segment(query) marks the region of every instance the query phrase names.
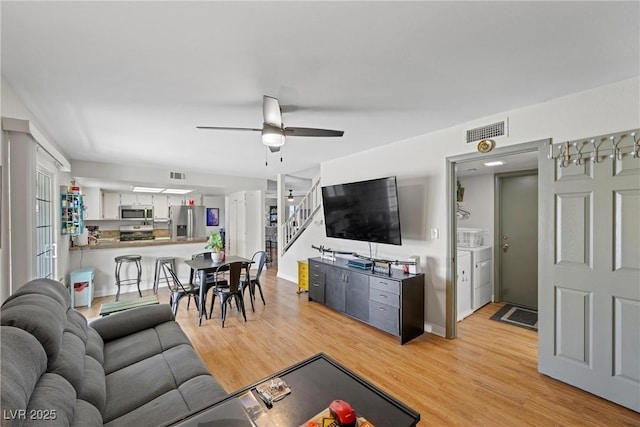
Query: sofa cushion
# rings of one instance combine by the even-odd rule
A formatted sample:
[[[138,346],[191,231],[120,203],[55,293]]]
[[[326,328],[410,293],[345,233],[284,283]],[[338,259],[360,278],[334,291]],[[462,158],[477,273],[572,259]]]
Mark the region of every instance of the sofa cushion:
[[[192,345],[190,341],[178,323],[174,321],[159,324],[155,329],[157,333],[161,348],[164,351],[179,345],[185,344],[191,347]]]
[[[63,333],[66,322],[66,310],[57,302],[53,299],[47,296],[38,294],[26,294],[15,297],[5,302],[2,307],[2,316],[0,316],[0,323],[4,326],[14,326],[24,330],[31,334],[40,342],[46,353],[50,363],[57,358],[62,341]]]
[[[127,366],[110,374],[106,375],[106,387],[108,399],[103,414],[104,421],[108,422],[123,415],[176,388],[177,385],[167,362],[161,353]]]
[[[69,381],[77,393],[79,392],[83,382],[85,358],[85,346],[81,339],[75,335],[69,332],[64,332],[61,348],[57,358],[53,362],[48,364],[48,372],[57,373]]]
[[[130,335],[136,332],[149,329],[166,322],[174,320],[170,306],[167,304],[157,304],[118,312],[111,315],[93,320],[90,324],[100,335],[103,339],[106,342]]]
[[[74,415],[71,425],[80,427],[95,426],[99,426],[103,424],[102,417],[100,411],[96,407],[89,403],[83,400],[76,400]],[[138,424],[140,427],[140,420],[138,420]],[[147,423],[142,423],[145,425]]]
[[[86,318],[81,314],[73,309],[69,309],[67,312],[67,321],[65,325],[65,331],[70,332],[77,336],[81,339],[84,344],[86,344],[88,339],[87,332],[88,334],[88,326]]]
[[[26,409],[33,390],[40,377],[45,373],[47,365],[46,353],[36,338],[24,331],[15,327],[4,326],[0,327],[0,346],[2,350],[0,375],[2,379],[0,385],[1,408],[6,411],[11,410]]]
[[[186,344],[183,344],[172,348],[162,353],[162,354],[165,359],[173,377],[178,385],[183,383],[196,376],[203,375],[209,375],[209,372],[203,364],[191,346]]]
[[[191,413],[211,405],[214,402],[227,395],[227,393],[209,374],[194,377],[180,385],[178,389],[182,397],[185,401]]]
[[[100,364],[104,364],[104,343],[102,339],[98,333],[92,328],[88,328],[87,333],[86,354],[92,357],[97,360]]]
[[[70,426],[73,419],[76,401],[76,394],[74,389],[69,382],[59,375],[51,373],[46,373],[41,376],[34,389],[27,407],[27,413],[38,413],[37,411],[47,412],[55,417],[55,421],[48,420],[44,419],[30,420],[29,425],[43,425]]]
[[[89,356],[85,356],[83,381],[81,389],[77,397],[97,407],[101,414],[104,409],[106,401],[106,383],[104,371],[102,365],[95,359]]]
[[[149,329],[130,335],[105,343],[104,348],[104,362],[103,367],[107,375],[113,372],[157,354],[162,351],[157,332],[153,329]]]
[[[144,420],[144,425],[152,426],[165,425],[179,420],[189,413],[189,409],[178,390],[171,390],[137,408],[114,419],[105,423],[105,427],[140,427],[140,420]]]
[[[226,391],[208,374],[195,377],[184,383],[176,390],[172,390],[117,418],[104,425],[110,427],[119,427],[124,426],[139,427],[141,420],[145,420],[145,425],[166,425],[177,422],[192,413],[208,406],[219,399],[227,395]]]
[[[55,301],[65,310],[70,307],[70,294],[65,286],[59,282],[49,279],[35,279],[18,288],[15,293],[5,300],[6,303],[19,296],[31,294],[35,294],[47,296]]]

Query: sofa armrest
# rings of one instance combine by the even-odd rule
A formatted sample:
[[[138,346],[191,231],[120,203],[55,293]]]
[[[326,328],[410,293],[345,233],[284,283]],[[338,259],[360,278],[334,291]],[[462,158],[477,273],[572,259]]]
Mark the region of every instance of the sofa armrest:
[[[170,306],[166,304],[154,305],[136,308],[114,313],[108,316],[96,319],[89,322],[90,326],[95,329],[105,342],[119,338],[144,330],[149,329],[166,322],[175,320]]]

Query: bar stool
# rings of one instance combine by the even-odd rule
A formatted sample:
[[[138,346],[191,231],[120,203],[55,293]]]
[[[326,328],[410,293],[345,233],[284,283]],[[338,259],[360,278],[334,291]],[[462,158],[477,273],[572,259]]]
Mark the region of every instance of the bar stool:
[[[140,297],[142,297],[140,286],[142,270],[141,263],[141,255],[123,255],[121,256],[115,257],[115,264],[116,262],[115,273],[116,285],[118,288],[115,300],[118,302],[121,288],[121,285],[131,285],[135,283],[137,286]],[[123,263],[135,263],[137,274],[135,278],[131,278],[123,279],[120,278],[120,273]]]
[[[170,264],[172,271],[177,272],[176,267],[175,261],[175,257],[159,257],[155,259],[155,263],[154,286],[153,284],[154,293],[158,292],[159,285],[162,281],[162,283],[170,283],[170,280],[167,278],[162,276],[161,271],[163,264]]]

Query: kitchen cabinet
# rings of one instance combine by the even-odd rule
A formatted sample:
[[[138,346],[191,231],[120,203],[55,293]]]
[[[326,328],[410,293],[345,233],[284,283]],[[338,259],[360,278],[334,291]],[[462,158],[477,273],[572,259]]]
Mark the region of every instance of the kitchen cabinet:
[[[153,197],[152,203],[154,210],[154,219],[166,219],[169,217],[168,208],[169,204],[168,203],[168,196],[161,194],[154,194]]]
[[[118,219],[119,217],[120,193],[112,192],[106,192],[106,191],[102,193],[102,219]]]
[[[424,274],[406,274],[398,270],[392,270],[392,275],[373,273],[369,270],[358,270],[347,266],[347,260],[338,258],[335,262],[318,258],[309,258],[309,300],[329,306],[342,313],[378,329],[397,336],[402,344],[424,333]]]
[[[83,198],[81,194],[61,194],[60,197],[61,227],[61,234],[74,236],[82,234],[84,229],[83,206]]]
[[[136,196],[135,203],[137,205],[143,205],[152,206],[153,204],[153,200],[154,194],[138,193],[134,195]],[[123,203],[121,204],[125,204],[127,203]]]
[[[168,200],[169,206],[181,205],[185,205],[186,203],[186,196],[184,195],[168,195]]]
[[[83,187],[83,201],[85,208],[84,216],[85,221],[92,220],[98,220],[102,218],[101,209],[102,211],[101,194],[99,187]]]
[[[134,193],[120,193],[120,205],[133,205],[137,204],[137,195]]]

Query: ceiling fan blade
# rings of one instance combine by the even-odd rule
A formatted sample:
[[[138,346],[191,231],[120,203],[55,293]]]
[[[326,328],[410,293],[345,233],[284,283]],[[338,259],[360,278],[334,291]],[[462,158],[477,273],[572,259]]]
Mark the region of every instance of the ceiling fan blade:
[[[311,128],[295,127],[287,127],[283,129],[286,136],[316,137],[341,137],[344,135],[344,131],[324,129]]]
[[[282,122],[281,111],[278,99],[264,95],[263,98],[263,111],[264,123],[280,128],[282,127]]]
[[[281,146],[268,146],[269,149],[271,153],[274,153],[280,151]]]
[[[229,130],[250,131],[254,131],[261,132],[262,130],[263,129],[249,128],[229,127],[225,127],[205,126],[196,126],[197,129],[221,130]]]

